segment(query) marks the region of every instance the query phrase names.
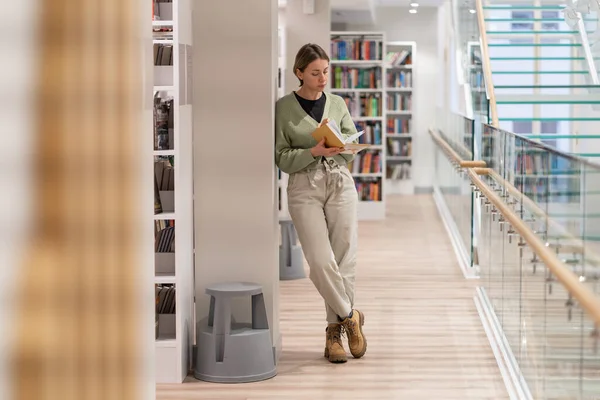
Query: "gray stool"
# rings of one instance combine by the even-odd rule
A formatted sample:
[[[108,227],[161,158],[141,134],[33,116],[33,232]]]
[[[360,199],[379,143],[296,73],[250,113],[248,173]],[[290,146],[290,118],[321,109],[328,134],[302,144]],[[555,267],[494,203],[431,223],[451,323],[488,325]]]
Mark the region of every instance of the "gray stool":
[[[261,286],[254,283],[233,282],[213,285],[206,289],[206,293],[211,296],[209,317],[197,323],[197,341],[196,364],[194,376],[200,380],[212,382],[227,383],[253,382],[268,379],[276,375],[275,358],[263,295]],[[252,324],[240,324],[232,321],[231,303],[232,297],[251,296],[252,316]]]
[[[280,218],[279,222],[281,227],[281,233],[282,243],[279,248],[279,260],[280,280],[290,280],[307,278],[304,269],[304,259],[302,249],[298,244],[296,231],[292,221],[290,218]]]

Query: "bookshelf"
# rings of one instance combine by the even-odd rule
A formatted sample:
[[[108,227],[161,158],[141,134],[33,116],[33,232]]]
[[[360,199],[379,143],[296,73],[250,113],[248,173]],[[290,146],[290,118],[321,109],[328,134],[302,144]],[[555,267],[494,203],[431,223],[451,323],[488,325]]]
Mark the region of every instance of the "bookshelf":
[[[287,69],[286,66],[286,34],[285,27],[279,25],[278,32],[278,65],[277,88],[277,93],[276,98],[278,99],[285,96],[285,78]],[[278,210],[279,218],[289,218],[289,215],[287,201],[287,191],[288,175],[275,167],[277,171]]]
[[[415,134],[413,127],[413,92],[415,85],[413,70],[416,54],[416,42],[393,41],[386,43],[385,67],[386,73],[384,84],[387,108],[386,115],[386,188],[388,194],[414,194],[414,186],[412,178],[413,168],[413,145]]]
[[[385,95],[385,78],[386,74],[385,55],[385,34],[381,32],[366,32],[332,31],[330,35],[330,92],[344,98],[358,130],[366,130],[365,134],[360,138],[360,142],[376,145],[374,149],[360,152],[348,167],[354,178],[359,197],[358,216],[359,220],[379,220],[385,218],[385,197],[386,191],[384,175],[386,162],[386,132],[384,125],[387,113],[387,105]]]
[[[153,1],[153,55],[154,59],[153,78],[154,82],[153,99],[153,132],[149,135],[148,146],[152,135],[154,174],[154,196],[155,212],[153,216],[154,223],[155,245],[154,266],[147,266],[154,269],[156,319],[155,336],[156,358],[156,383],[182,383],[190,368],[194,320],[193,309],[194,296],[193,253],[192,115],[190,75],[191,71],[191,0],[173,0],[169,1]]]

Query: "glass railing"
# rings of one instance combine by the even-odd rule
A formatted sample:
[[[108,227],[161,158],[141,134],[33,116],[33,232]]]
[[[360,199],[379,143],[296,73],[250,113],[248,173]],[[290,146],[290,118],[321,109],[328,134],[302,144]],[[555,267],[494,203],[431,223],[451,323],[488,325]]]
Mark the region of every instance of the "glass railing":
[[[438,109],[436,127],[432,133],[434,141],[440,142],[435,150],[434,193],[437,203],[453,241],[464,273],[470,276],[476,274],[473,268],[473,262],[476,257],[476,252],[473,228],[473,197],[470,187],[470,181],[460,166],[461,162],[472,161],[474,148],[474,121],[464,116]]]
[[[562,153],[533,141],[486,125],[491,139],[484,151],[489,156],[489,170],[478,177],[492,194],[474,200],[482,205],[481,228],[478,240],[480,278],[480,299],[490,327],[496,332],[508,370],[513,371],[511,390],[528,398],[539,399],[591,399],[600,397],[600,356],[597,325],[600,321],[600,166]],[[482,190],[477,189],[476,195],[482,195]]]

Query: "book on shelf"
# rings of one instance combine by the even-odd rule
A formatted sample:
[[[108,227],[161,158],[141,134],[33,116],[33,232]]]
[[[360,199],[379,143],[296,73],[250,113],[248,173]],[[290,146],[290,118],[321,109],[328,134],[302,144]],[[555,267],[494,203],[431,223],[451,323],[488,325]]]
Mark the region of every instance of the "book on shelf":
[[[387,99],[388,111],[410,111],[412,107],[412,95],[403,93],[387,93]]]
[[[356,180],[356,187],[360,201],[382,201],[381,178],[360,178]]]
[[[167,44],[160,44],[156,43],[158,44],[154,44],[154,66],[173,66],[173,45]],[[157,37],[154,39],[165,39],[167,38]]]
[[[387,78],[387,84],[389,89],[407,89],[412,88],[413,83],[412,80],[412,71],[388,71]]]
[[[399,52],[388,52],[386,55],[386,62],[393,67],[398,66],[412,65],[411,51],[407,50],[403,50]]]
[[[348,164],[348,168],[352,174],[376,174],[381,172],[382,164],[382,159],[380,151],[367,151],[356,156],[354,160]]]
[[[392,134],[406,134],[410,133],[410,120],[406,118],[395,117],[397,118],[387,118],[387,133]]]
[[[323,124],[312,133],[313,138],[319,142],[325,138],[325,147],[337,147],[344,148],[343,154],[354,154],[372,146],[368,144],[352,143],[364,134],[364,130],[345,138],[341,132],[335,120],[330,119],[327,123]]]
[[[332,60],[378,61],[382,59],[383,42],[381,38],[373,39],[368,39],[362,38],[365,35],[360,35],[362,39],[343,39],[340,37],[334,37],[331,41],[331,52]]]
[[[381,67],[359,68],[340,66],[336,66],[333,70],[333,79],[334,89],[378,89],[382,87],[381,71]]]
[[[154,150],[170,150],[174,148],[174,100],[170,97],[165,99],[160,97],[160,93],[156,91],[154,98],[153,116],[154,122]]]
[[[382,133],[381,122],[377,121],[376,122],[370,121],[358,121],[354,123],[358,131],[363,130],[366,132],[359,138],[359,143],[364,143],[376,145],[382,145]]]
[[[411,179],[411,163],[400,163],[398,164],[390,165],[387,169],[387,175],[388,179],[397,180],[407,180]]]
[[[411,156],[412,152],[412,140],[399,140],[391,138],[388,138],[388,156]]]

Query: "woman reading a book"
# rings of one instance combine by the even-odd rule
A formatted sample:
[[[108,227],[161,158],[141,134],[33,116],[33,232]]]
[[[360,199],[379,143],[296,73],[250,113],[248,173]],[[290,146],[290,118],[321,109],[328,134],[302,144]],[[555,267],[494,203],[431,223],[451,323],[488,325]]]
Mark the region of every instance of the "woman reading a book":
[[[289,175],[287,192],[289,211],[310,268],[310,278],[325,302],[327,321],[325,355],[330,362],[341,363],[348,361],[341,339],[343,330],[347,335],[351,354],[357,359],[366,353],[367,342],[362,330],[364,319],[363,313],[353,308],[357,242],[357,212],[358,196],[353,178],[347,165],[355,156],[341,147],[327,147],[325,137],[318,142],[312,134],[326,127],[346,138],[356,134],[356,129],[344,100],[339,96],[324,92],[328,80],[329,58],[323,49],[315,44],[306,44],[297,53],[293,69],[301,88],[277,100],[275,125],[276,131],[275,155],[277,167]]]

